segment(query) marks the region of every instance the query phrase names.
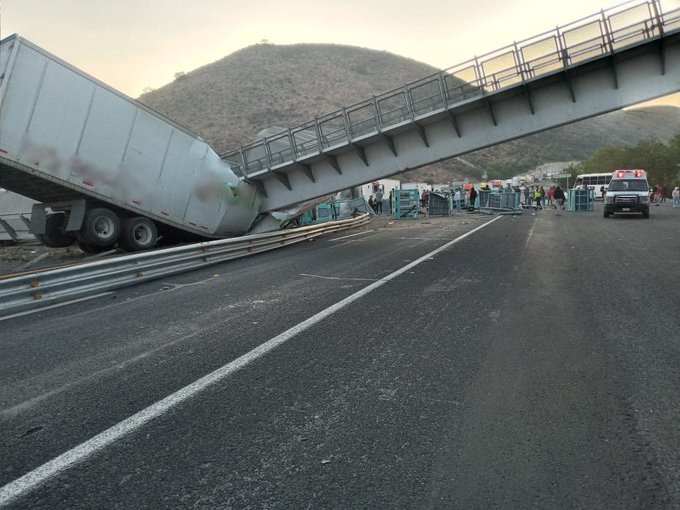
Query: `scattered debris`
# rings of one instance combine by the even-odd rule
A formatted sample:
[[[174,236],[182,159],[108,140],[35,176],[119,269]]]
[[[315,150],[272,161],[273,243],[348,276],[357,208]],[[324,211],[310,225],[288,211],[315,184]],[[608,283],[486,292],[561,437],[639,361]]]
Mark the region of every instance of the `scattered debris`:
[[[31,260],[20,266],[14,269],[14,272],[21,272],[26,270],[43,260],[50,256],[50,252],[44,252]],[[34,251],[29,252],[32,254],[37,253]]]

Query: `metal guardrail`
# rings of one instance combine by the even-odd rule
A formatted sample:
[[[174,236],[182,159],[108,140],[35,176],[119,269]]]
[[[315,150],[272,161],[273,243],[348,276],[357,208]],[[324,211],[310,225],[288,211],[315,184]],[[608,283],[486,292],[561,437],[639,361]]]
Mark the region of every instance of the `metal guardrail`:
[[[0,317],[28,310],[91,296],[103,292],[198,269],[212,265],[308,240],[330,233],[366,224],[371,220],[369,214],[362,214],[354,218],[276,232],[212,241],[119,257],[86,264],[0,279]]]
[[[392,90],[249,144],[221,155],[230,165],[233,171],[244,178],[324,152],[334,147],[349,144],[363,137],[377,134],[402,124],[416,122],[419,118],[486,95],[554,73],[568,70],[572,66],[615,53],[621,50],[680,30],[680,7],[672,0],[631,0],[564,26],[503,48]]]

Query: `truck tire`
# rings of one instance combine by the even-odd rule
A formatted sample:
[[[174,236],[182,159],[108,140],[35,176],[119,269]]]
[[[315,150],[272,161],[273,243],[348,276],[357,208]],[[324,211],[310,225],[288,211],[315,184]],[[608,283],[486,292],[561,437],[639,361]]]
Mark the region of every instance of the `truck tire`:
[[[129,252],[140,251],[150,249],[155,246],[157,239],[157,230],[155,224],[150,219],[139,216],[126,218],[122,221],[121,230],[119,241],[120,247]]]
[[[77,238],[82,244],[91,246],[95,248],[108,248],[113,247],[118,240],[121,232],[120,220],[114,212],[105,208],[94,208],[87,211],[80,231],[76,234]]]
[[[67,247],[73,245],[76,241],[76,236],[74,232],[67,232],[64,230],[67,220],[66,214],[62,213],[52,213],[47,215],[45,226],[45,233],[40,235],[36,236],[43,244],[49,247],[56,248]]]

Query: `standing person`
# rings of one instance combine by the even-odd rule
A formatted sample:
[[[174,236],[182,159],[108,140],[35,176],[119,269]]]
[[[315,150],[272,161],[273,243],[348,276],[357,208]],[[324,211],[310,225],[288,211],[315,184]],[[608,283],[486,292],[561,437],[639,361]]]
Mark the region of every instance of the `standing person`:
[[[456,204],[456,207],[459,212],[461,209],[461,191],[458,187],[455,191],[453,199]]]
[[[535,202],[536,206],[536,209],[542,209],[541,204],[541,192],[539,186],[535,186],[534,193]]]
[[[378,188],[375,195],[375,204],[376,208],[375,210],[377,214],[382,214],[383,194],[382,188]]]
[[[655,206],[659,206],[662,200],[663,194],[663,188],[660,184],[656,184],[655,189]]]
[[[530,204],[530,188],[528,185],[524,187],[524,204],[525,206],[529,206]]]
[[[475,208],[475,204],[476,200],[478,194],[473,185],[470,191],[470,208],[473,209]]]
[[[555,215],[560,215],[560,210],[564,210],[565,196],[563,191],[558,184],[555,189],[554,192],[555,209],[556,209]]]
[[[548,207],[552,205],[554,196],[555,188],[555,186],[551,186],[547,192],[547,204],[546,204]]]
[[[376,203],[375,205],[374,195],[371,195],[368,201],[368,204],[369,206],[372,210],[374,213],[376,210]]]
[[[672,192],[672,203],[674,208],[676,207],[680,207],[680,189],[677,185]]]
[[[428,204],[428,191],[424,189],[421,194],[421,206],[422,208],[426,208]]]

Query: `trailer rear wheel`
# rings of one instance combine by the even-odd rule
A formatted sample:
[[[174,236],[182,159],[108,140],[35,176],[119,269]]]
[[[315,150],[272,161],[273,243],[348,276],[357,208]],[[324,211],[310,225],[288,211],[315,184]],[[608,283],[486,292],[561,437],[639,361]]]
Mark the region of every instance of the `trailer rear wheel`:
[[[93,247],[100,248],[104,247],[108,248],[113,246],[117,242],[121,232],[120,221],[117,215],[111,210],[104,208],[95,208],[87,211],[80,231],[76,234],[79,241],[85,245],[89,245]]]
[[[76,241],[76,236],[74,232],[67,232],[64,230],[67,220],[66,214],[62,213],[51,213],[46,216],[45,233],[35,236],[45,245],[54,248],[67,247],[73,245]]]
[[[152,221],[144,217],[138,216],[123,219],[119,241],[121,247],[127,251],[138,251],[150,249],[155,246],[157,239],[157,230],[155,225]]]

